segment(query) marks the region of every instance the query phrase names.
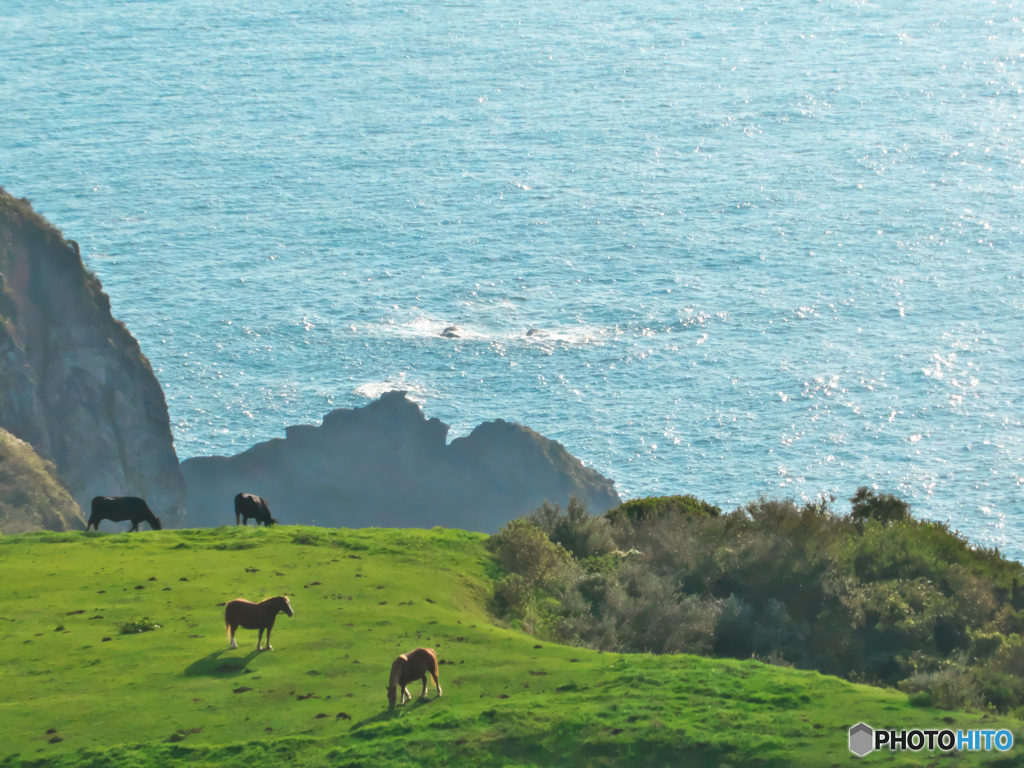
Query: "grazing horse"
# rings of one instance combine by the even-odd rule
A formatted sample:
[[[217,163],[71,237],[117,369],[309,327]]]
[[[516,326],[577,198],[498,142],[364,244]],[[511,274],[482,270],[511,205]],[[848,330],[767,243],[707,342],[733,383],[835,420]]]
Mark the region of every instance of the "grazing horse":
[[[87,525],[87,532],[93,525],[98,532],[98,524],[105,519],[115,522],[132,521],[131,531],[138,531],[138,524],[144,521],[148,522],[153,530],[162,530],[160,519],[154,514],[143,499],[136,497],[110,497],[96,496],[91,503],[91,516]]]
[[[412,698],[406,687],[408,683],[419,679],[423,680],[423,691],[421,697],[426,698],[428,686],[427,677],[428,672],[432,678],[436,688],[438,697],[442,696],[442,691],[438,678],[438,663],[435,650],[426,648],[418,648],[410,652],[399,656],[392,664],[387,692],[390,709],[396,706],[397,691],[400,689],[402,693],[401,705]]]
[[[248,629],[255,629],[259,630],[257,645],[257,650],[261,650],[261,642],[264,629],[267,634],[267,643],[266,650],[273,650],[270,641],[270,635],[278,613],[283,611],[290,617],[295,614],[287,596],[279,596],[266,599],[258,603],[253,603],[244,599],[231,600],[225,607],[225,624],[231,644],[229,648],[234,649],[238,647],[235,638],[235,634],[239,626]]]
[[[255,518],[257,528],[261,522],[267,527],[279,522],[272,517],[266,500],[253,494],[239,493],[234,499],[236,518],[236,525],[241,524],[247,525],[249,518]]]

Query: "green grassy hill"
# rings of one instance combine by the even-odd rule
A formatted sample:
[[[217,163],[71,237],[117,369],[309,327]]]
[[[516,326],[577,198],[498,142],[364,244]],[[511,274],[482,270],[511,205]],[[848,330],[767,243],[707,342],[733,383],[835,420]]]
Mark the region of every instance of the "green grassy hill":
[[[509,766],[644,766],[847,765],[857,762],[846,747],[846,728],[861,720],[877,726],[979,728],[1021,730],[1018,720],[910,707],[906,695],[761,663],[682,656],[619,655],[553,645],[491,624],[485,606],[494,574],[482,535],[450,530],[277,528],[146,532],[134,534],[32,533],[0,539],[0,767],[19,766]],[[384,687],[395,655],[421,645],[437,648],[444,695],[388,711]],[[228,651],[221,604],[238,596],[255,600],[289,594],[296,616],[279,616],[270,652],[255,653],[256,632],[239,631],[239,650]],[[965,754],[951,761],[935,753],[876,753],[865,759],[892,765],[1024,764],[1024,744],[1005,754]],[[146,617],[161,627],[144,634],[119,634],[120,625]]]

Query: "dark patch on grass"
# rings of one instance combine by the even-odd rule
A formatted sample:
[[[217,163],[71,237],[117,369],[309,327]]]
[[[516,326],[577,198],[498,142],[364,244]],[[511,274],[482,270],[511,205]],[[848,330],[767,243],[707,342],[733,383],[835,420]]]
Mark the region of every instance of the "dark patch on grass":
[[[231,691],[236,694],[252,691],[252,689],[246,686],[242,686]]]
[[[120,625],[119,630],[119,634],[137,634],[152,631],[161,628],[161,625],[157,624],[147,617],[146,617]]]
[[[75,611],[68,612],[65,614],[69,616],[72,615],[77,615],[82,614],[86,611],[82,610],[77,610]]]

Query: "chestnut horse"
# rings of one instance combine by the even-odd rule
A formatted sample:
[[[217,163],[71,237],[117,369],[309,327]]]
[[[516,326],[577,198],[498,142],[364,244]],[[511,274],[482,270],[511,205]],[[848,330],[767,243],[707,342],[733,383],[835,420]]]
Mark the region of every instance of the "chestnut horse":
[[[438,678],[438,663],[435,650],[427,648],[418,648],[410,652],[399,656],[392,664],[387,692],[390,709],[396,706],[397,691],[400,689],[402,693],[401,705],[412,698],[406,687],[408,683],[419,679],[423,680],[423,691],[421,697],[426,698],[428,688],[427,673],[432,677],[439,697],[443,694]]]
[[[244,599],[231,600],[225,607],[225,623],[229,638],[231,642],[230,648],[234,649],[238,647],[235,638],[236,629],[240,626],[246,629],[255,629],[259,630],[257,645],[257,650],[261,650],[261,642],[264,629],[267,634],[267,643],[266,650],[273,650],[270,641],[270,635],[278,613],[283,611],[290,617],[295,614],[287,596],[279,596],[266,599],[258,603],[253,603]]]

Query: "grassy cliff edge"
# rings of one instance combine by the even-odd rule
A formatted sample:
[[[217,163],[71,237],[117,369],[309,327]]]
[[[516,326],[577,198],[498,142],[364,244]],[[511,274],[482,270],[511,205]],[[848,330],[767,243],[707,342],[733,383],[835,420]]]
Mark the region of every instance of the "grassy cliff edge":
[[[146,532],[138,534],[31,533],[0,538],[0,701],[0,766],[272,765],[708,765],[842,765],[850,761],[846,730],[857,722],[908,728],[1007,728],[1018,735],[1021,723],[1011,718],[914,708],[902,692],[853,684],[821,674],[738,660],[607,653],[547,643],[491,623],[486,607],[496,573],[482,535],[453,530],[278,528]],[[421,645],[437,648],[444,696],[387,711],[384,687],[395,655]],[[297,615],[278,618],[272,652],[255,653],[255,633],[240,631],[238,651],[227,650],[221,603],[239,596],[254,600],[288,593]],[[1017,748],[1005,754],[960,753],[958,763],[1018,764]],[[931,765],[939,752],[870,755],[896,765]],[[121,634],[122,625],[144,618],[161,626],[152,632]]]

